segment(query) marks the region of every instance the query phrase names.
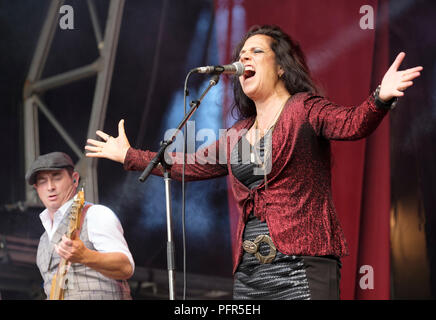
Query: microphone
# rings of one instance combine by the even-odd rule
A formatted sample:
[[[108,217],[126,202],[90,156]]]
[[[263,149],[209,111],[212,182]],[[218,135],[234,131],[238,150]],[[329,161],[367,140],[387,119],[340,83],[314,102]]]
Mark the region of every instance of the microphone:
[[[193,70],[198,73],[211,74],[209,73],[218,74],[224,73],[229,74],[234,74],[238,76],[241,76],[244,72],[244,65],[240,62],[239,61],[231,64],[214,66],[210,66],[198,67]]]

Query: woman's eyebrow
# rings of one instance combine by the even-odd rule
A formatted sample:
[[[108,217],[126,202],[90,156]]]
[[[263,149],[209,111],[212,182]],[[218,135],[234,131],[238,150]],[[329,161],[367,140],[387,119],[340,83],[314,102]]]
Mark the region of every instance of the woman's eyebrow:
[[[239,56],[240,56],[247,51],[252,51],[257,47],[252,47],[250,48],[247,49],[249,50],[245,49],[241,50],[239,54]]]
[[[247,51],[253,51],[257,49],[260,49],[265,51],[266,49],[259,45],[255,46],[253,46],[247,49],[243,49],[241,50],[239,55],[240,55],[246,52]]]

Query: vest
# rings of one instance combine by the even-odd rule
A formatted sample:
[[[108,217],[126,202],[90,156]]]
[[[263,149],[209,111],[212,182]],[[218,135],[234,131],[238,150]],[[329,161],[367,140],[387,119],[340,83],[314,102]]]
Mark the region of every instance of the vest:
[[[129,286],[126,280],[115,280],[107,277],[97,271],[82,264],[76,263],[72,263],[66,275],[66,286],[64,292],[64,300],[127,300],[131,299]],[[68,231],[69,221],[69,214],[65,214],[58,228],[54,234],[50,242],[47,232],[44,232],[40,239],[37,252],[37,264],[43,279],[44,291],[48,298],[50,294],[52,280],[56,272],[61,259],[54,249],[54,245],[61,241],[62,236]],[[89,240],[87,226],[87,219],[84,219],[80,235],[80,239],[88,249],[95,250],[95,248]],[[69,207],[68,212],[72,209]]]

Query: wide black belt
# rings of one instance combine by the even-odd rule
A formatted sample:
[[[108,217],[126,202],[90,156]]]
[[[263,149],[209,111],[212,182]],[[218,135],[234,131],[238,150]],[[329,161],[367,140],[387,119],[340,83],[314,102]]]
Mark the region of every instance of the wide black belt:
[[[247,253],[254,254],[255,256],[259,261],[259,262],[264,264],[267,263],[271,263],[274,259],[276,255],[277,250],[272,240],[269,235],[258,235],[254,241],[245,240],[243,243],[243,248]],[[261,242],[268,244],[270,248],[269,254],[267,255],[262,255],[259,250]]]

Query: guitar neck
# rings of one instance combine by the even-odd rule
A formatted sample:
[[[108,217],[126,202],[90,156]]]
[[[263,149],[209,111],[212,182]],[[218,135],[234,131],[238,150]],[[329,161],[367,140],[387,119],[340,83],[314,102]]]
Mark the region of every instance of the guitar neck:
[[[67,271],[68,273],[69,262],[61,257],[56,275],[52,278],[52,286],[50,294],[50,300],[63,300],[63,294],[65,286],[66,277]],[[68,229],[66,234],[65,234],[68,239],[72,239],[75,232],[80,230],[81,213],[85,202],[83,188],[77,195],[74,200],[70,214],[70,221]]]

